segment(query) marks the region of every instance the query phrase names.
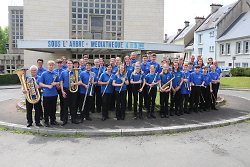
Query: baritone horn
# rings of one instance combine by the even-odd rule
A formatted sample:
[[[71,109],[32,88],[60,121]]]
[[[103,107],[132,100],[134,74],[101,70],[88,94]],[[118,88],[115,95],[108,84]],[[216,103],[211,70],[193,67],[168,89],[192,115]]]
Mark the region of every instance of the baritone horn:
[[[69,84],[72,83],[77,83],[79,80],[79,70],[81,69],[77,68],[74,68],[73,71],[71,71],[69,73]],[[70,92],[74,93],[78,91],[78,85],[69,86],[71,85],[68,86],[70,87],[69,90]],[[73,73],[73,75],[70,75],[71,72],[74,72]]]
[[[36,87],[37,83],[36,84],[36,79],[34,77],[30,77],[26,79],[25,80],[26,75],[26,71],[29,69],[19,69],[13,72],[18,75],[18,76],[23,89],[24,90],[28,91],[27,92],[25,95],[28,102],[32,104],[33,104],[37,103],[40,99],[40,95],[39,91]]]

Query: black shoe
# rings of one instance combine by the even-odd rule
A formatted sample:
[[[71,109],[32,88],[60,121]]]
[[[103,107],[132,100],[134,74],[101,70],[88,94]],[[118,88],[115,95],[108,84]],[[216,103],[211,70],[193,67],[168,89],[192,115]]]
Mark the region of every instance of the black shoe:
[[[164,115],[162,113],[160,117],[163,118],[164,118]]]
[[[174,116],[174,114],[172,110],[170,113],[170,116]]]
[[[117,118],[117,120],[120,120],[122,118]]]
[[[137,120],[139,118],[136,116],[135,115],[134,120]]]
[[[67,121],[63,121],[63,123],[61,125],[63,126],[67,124]]]
[[[156,117],[154,113],[151,113],[151,117],[153,118],[157,118]]]
[[[148,113],[147,118],[151,119],[151,115],[152,114]]]
[[[169,118],[169,115],[167,114],[166,113],[165,118]]]
[[[208,111],[205,109],[203,109],[203,111]]]
[[[79,123],[83,123],[83,119],[80,119]]]
[[[28,127],[32,126],[32,123],[27,123],[26,127],[27,126]]]
[[[179,112],[175,112],[175,115],[180,116]]]
[[[40,120],[43,120],[43,116],[40,116]]]
[[[58,125],[60,124],[56,121],[52,122],[51,121],[51,125]]]
[[[86,120],[91,121],[93,120],[89,117],[87,117]]]
[[[106,119],[109,119],[111,117],[107,116]]]
[[[143,119],[142,114],[143,113],[139,113],[139,119]]]
[[[79,123],[76,119],[72,119],[72,121],[71,122],[75,124],[79,124]]]
[[[210,109],[214,110],[218,110],[218,108],[214,107]]]
[[[35,126],[41,126],[43,125],[39,122],[35,124],[37,125]]]
[[[49,122],[45,122],[44,125],[45,123],[45,127],[49,127],[49,125],[50,127]]]
[[[106,117],[104,117],[103,116],[102,121],[105,121],[106,119]]]

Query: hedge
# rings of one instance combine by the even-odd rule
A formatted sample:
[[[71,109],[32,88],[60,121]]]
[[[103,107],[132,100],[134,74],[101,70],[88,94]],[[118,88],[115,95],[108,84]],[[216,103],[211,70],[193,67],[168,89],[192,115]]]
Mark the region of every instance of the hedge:
[[[244,68],[239,67],[235,68],[230,70],[230,71],[233,75],[234,76],[250,76],[250,68]]]
[[[0,74],[0,85],[16,84],[20,83],[20,81],[17,75],[18,74]]]

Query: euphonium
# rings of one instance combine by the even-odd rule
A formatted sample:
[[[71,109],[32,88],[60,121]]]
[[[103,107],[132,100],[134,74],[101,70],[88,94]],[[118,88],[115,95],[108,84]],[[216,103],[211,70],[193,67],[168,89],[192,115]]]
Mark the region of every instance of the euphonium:
[[[36,87],[37,83],[36,85],[36,79],[34,77],[30,77],[26,79],[25,80],[26,72],[29,69],[21,69],[14,71],[18,76],[21,84],[23,88],[23,90],[25,90],[28,92],[25,94],[28,102],[32,104],[33,104],[37,103],[40,99],[40,95],[39,91]]]
[[[175,77],[175,76],[172,78],[162,86],[162,89],[167,90],[165,89],[169,89],[169,86],[168,86],[170,83]]]
[[[74,68],[72,72],[73,72],[73,75],[70,75],[71,71],[69,73],[69,84],[70,84],[71,83],[76,83],[80,80],[78,80],[79,76],[79,70],[81,69],[77,68]],[[69,85],[69,89],[70,92],[74,93],[78,91],[78,85],[71,86]]]

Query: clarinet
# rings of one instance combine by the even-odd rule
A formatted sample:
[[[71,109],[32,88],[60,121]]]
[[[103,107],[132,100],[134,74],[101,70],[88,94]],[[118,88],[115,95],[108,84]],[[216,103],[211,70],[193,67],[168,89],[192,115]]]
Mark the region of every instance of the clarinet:
[[[126,73],[126,78],[124,75],[124,81],[122,82],[124,85],[125,81],[125,77],[126,79],[127,77],[128,70]],[[121,91],[123,86],[120,86],[119,94]]]
[[[158,71],[155,76],[153,81],[151,82],[154,83],[155,81],[157,74],[158,76]],[[150,87],[148,93],[149,94],[152,88],[153,87]]]
[[[109,84],[107,84],[102,95],[103,98],[104,94],[105,93],[107,88]],[[112,74],[111,74],[109,79],[108,82],[111,80]]]

